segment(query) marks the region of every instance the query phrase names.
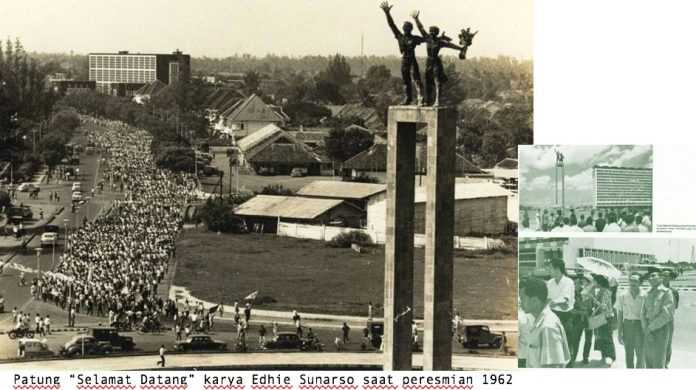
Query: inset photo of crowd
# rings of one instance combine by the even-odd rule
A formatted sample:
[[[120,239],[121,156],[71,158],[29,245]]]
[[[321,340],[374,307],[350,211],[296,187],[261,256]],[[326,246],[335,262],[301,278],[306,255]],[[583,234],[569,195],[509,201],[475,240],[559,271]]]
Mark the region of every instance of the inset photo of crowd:
[[[574,145],[570,146],[548,145],[519,146],[520,232],[588,233],[653,232],[653,147],[649,145]]]
[[[543,238],[521,238],[519,244],[519,367],[534,368],[696,368],[696,239],[577,237],[547,237]]]

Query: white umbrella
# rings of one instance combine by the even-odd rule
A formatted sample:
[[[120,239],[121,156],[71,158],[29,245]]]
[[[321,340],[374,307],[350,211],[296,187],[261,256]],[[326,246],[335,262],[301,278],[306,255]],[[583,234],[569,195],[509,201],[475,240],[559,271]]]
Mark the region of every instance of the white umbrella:
[[[622,275],[620,270],[619,270],[610,263],[602,259],[593,257],[583,257],[576,260],[577,264],[581,266],[585,270],[591,273],[600,275],[604,276],[608,279],[619,279]]]

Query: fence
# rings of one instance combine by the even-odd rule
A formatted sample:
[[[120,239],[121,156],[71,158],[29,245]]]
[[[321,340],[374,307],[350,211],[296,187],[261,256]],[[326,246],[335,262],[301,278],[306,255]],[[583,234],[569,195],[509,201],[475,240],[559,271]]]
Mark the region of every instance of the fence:
[[[366,229],[354,228],[337,227],[321,225],[310,225],[282,222],[278,222],[277,235],[296,238],[318,240],[329,241],[339,234],[354,231],[359,231],[368,234],[376,244],[384,244],[386,237],[384,234]],[[465,249],[474,250],[504,248],[505,244],[502,240],[485,237],[464,237],[454,236],[454,249]],[[426,238],[425,234],[415,234],[414,239],[414,247],[424,247]]]

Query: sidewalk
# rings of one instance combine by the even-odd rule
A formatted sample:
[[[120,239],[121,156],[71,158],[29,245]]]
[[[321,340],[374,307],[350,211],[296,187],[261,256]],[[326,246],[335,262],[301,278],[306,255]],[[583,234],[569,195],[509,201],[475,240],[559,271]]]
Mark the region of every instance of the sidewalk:
[[[368,318],[360,316],[336,315],[327,314],[298,312],[304,321],[309,320],[340,323],[345,322],[362,326],[367,322]],[[488,325],[492,331],[511,333],[518,333],[518,323],[514,320],[472,320],[464,319],[462,321],[464,325]],[[195,302],[202,302],[205,309],[209,308],[218,304],[201,300],[191,295],[189,290],[184,287],[172,285],[169,291],[169,299],[183,303],[187,298],[192,305]],[[275,318],[285,320],[290,324],[292,317],[292,312],[286,311],[265,310],[253,308],[252,313],[254,317]],[[223,312],[225,313],[234,313],[234,307],[229,305],[223,305]],[[422,328],[423,324],[423,320],[416,320],[417,325]],[[231,320],[230,314],[226,317],[216,319],[218,320]],[[382,320],[382,318],[374,317],[375,320]]]

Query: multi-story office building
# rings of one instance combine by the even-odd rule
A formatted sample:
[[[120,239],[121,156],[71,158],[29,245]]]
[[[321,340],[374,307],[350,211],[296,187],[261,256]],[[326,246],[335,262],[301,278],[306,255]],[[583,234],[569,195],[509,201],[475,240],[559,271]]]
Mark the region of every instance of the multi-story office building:
[[[121,51],[117,53],[89,53],[89,80],[96,82],[97,91],[104,93],[122,96],[130,96],[143,85],[158,80],[166,84],[182,79],[190,78],[190,56],[177,51],[170,54],[160,54],[130,53],[126,51]]]
[[[652,169],[636,168],[628,168],[604,166],[593,166],[593,194],[594,206],[599,208],[614,207],[652,207],[653,184],[653,178]]]
[[[563,260],[567,268],[578,268],[577,259],[584,257],[595,257],[606,261],[619,269],[625,269],[626,265],[631,265],[655,263],[658,257],[653,253],[619,250],[612,248],[601,247],[607,245],[605,241],[588,238],[569,238],[552,237],[548,238],[520,238],[518,246],[518,272],[522,277],[532,275],[545,276],[549,275],[548,265],[551,260],[558,259]]]

